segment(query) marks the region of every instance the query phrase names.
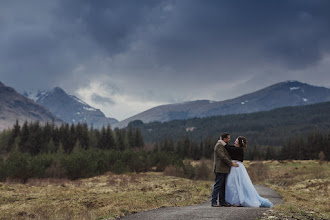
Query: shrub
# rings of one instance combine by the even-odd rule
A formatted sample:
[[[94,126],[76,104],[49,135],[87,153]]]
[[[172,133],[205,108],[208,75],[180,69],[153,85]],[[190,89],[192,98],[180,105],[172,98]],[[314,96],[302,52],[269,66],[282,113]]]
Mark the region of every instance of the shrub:
[[[187,163],[185,163],[184,168],[184,172],[187,178],[192,179],[194,179],[196,174],[195,166],[194,168],[190,163],[190,162]]]
[[[247,171],[250,177],[252,182],[254,183],[260,181],[261,181],[268,178],[269,176],[269,167],[261,162],[257,162],[252,164],[248,167]]]
[[[6,180],[7,175],[5,167],[5,164],[2,157],[0,155],[0,181],[2,181]]]
[[[165,152],[159,151],[155,153],[154,153],[152,162],[154,167],[155,166],[156,166],[156,170],[157,172],[161,172],[165,170],[165,169],[171,162],[169,156]]]
[[[65,170],[62,166],[60,162],[60,160],[54,160],[49,167],[45,170],[45,174],[44,177],[47,178],[64,178],[66,176],[65,171]]]
[[[25,183],[31,175],[30,164],[31,157],[29,154],[25,153],[21,153],[17,151],[12,151],[6,161],[6,168],[8,176],[8,177],[12,178],[16,178],[20,179]]]
[[[200,165],[197,165],[195,169],[196,169],[195,178],[195,179],[200,180],[208,180],[211,173],[211,169],[209,168],[205,162],[206,161],[202,161]]]
[[[64,155],[61,161],[61,165],[62,165],[66,172],[67,177],[70,179],[74,179],[90,177],[96,174],[96,170],[98,162],[97,160],[96,153],[90,150],[74,149],[72,153],[67,155]]]
[[[121,174],[127,172],[128,170],[127,166],[120,160],[117,160],[113,166],[112,165],[111,171],[116,174]]]
[[[164,175],[168,176],[172,176],[184,178],[185,176],[184,170],[183,168],[178,166],[170,165],[171,166],[167,166],[164,171]]]
[[[30,157],[29,165],[30,173],[31,177],[44,178],[46,169],[51,166],[52,160],[53,160],[51,155],[43,154],[39,154],[39,155],[32,157]]]
[[[131,150],[130,151],[126,151],[123,153],[122,160],[127,166],[129,170],[130,171],[140,173],[138,172],[148,171],[150,167],[150,163],[148,159],[148,157],[145,152],[135,152]]]

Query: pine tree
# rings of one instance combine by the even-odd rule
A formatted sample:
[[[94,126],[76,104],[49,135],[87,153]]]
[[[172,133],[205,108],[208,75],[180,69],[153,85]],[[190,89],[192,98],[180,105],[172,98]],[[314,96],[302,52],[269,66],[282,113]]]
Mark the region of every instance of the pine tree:
[[[188,134],[186,133],[185,139],[183,143],[183,151],[184,157],[190,156],[192,155],[189,155],[190,144],[190,140]]]
[[[75,124],[71,124],[69,134],[69,144],[70,152],[72,151],[75,145],[78,138],[77,136],[77,132],[76,129]]]
[[[13,144],[9,145],[9,141],[12,137],[12,131],[10,130],[3,130],[0,134],[0,152],[10,152],[13,147]]]
[[[108,124],[106,130],[106,148],[107,150],[114,149],[115,147],[115,140],[112,129],[111,128],[110,124]]]
[[[74,143],[72,145],[71,141],[72,142],[70,133],[70,129],[69,125],[65,123],[66,124],[62,124],[59,131],[60,135],[60,143],[62,144],[63,148],[66,153],[70,153],[72,151]]]
[[[83,150],[79,139],[77,139],[73,149],[73,153],[82,151]]]
[[[53,129],[52,125],[47,122],[42,129],[42,145],[46,145],[44,144],[48,145],[50,139],[53,138]]]
[[[134,142],[136,142],[132,127],[130,125],[128,128],[128,136],[129,146],[130,148],[134,148],[136,143]]]
[[[11,133],[10,137],[8,141],[8,152],[10,151],[13,146],[16,136],[17,137],[21,135],[21,128],[17,119],[16,122],[13,128],[10,133]]]
[[[60,156],[59,157],[65,154],[65,151],[62,143],[60,143],[58,148],[57,149],[56,153]]]
[[[140,148],[144,146],[144,142],[140,131],[137,127],[135,130],[135,145],[136,147],[140,147]]]
[[[33,155],[37,155],[38,153],[42,151],[42,129],[41,129],[39,121],[35,121],[37,122],[31,123],[29,125],[29,134],[28,139],[25,146],[27,151],[25,151]]]
[[[106,147],[107,143],[106,144],[107,140],[107,139],[106,135],[107,136],[105,127],[103,126],[102,126],[98,140],[97,148],[98,147],[100,149],[106,149],[107,145]]]
[[[0,155],[0,182],[6,180],[7,174],[5,164],[2,157]]]
[[[98,130],[94,130],[92,127],[88,132],[88,138],[89,148],[93,148],[91,149],[97,148],[98,144]]]
[[[181,159],[184,159],[185,155],[184,152],[183,141],[179,140],[176,145],[175,154],[179,156]]]
[[[123,150],[127,149],[128,141],[128,139],[126,135],[125,129],[120,129],[116,128],[115,131],[117,139],[117,145],[119,146],[117,146],[120,151],[125,151]]]
[[[25,121],[22,127],[21,134],[21,136],[19,146],[19,150],[22,152],[28,152],[27,145],[27,144],[29,137],[29,130],[28,123],[29,122]]]
[[[266,149],[265,160],[268,160],[275,159],[275,153],[273,147],[269,146],[268,145]]]
[[[84,149],[88,149],[89,147],[89,135],[88,126],[86,122],[85,123],[81,125],[81,134],[79,138],[81,142],[82,148]]]
[[[54,153],[58,150],[57,149],[53,140],[53,138],[50,138],[49,142],[47,146],[47,151],[46,152],[50,153]]]

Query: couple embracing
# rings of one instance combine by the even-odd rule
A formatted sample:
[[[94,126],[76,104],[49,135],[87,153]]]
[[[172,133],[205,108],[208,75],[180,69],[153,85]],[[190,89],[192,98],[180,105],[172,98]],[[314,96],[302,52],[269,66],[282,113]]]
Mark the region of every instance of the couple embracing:
[[[230,137],[230,133],[223,133],[214,148],[214,161],[215,183],[213,190],[211,203],[212,207],[227,206],[225,207],[234,206],[261,207],[272,207],[273,205],[268,199],[260,197],[253,185],[243,163],[244,150],[247,146],[247,139],[241,136],[236,139],[234,146],[229,145]],[[217,202],[219,197],[219,205]]]

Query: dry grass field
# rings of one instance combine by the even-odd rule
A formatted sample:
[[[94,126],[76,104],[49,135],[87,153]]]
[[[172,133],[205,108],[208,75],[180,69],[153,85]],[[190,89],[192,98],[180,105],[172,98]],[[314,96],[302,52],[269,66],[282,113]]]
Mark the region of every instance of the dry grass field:
[[[319,161],[305,160],[307,161],[283,161],[245,162],[248,168],[249,174],[254,183],[266,185],[275,190],[283,196],[284,204],[276,205],[268,216],[265,216],[265,219],[330,219],[330,196],[329,192],[330,178],[330,165],[327,163],[320,164]]]
[[[11,181],[0,183],[0,219],[113,219],[136,212],[153,209],[165,206],[183,206],[201,203],[209,198],[214,177],[211,172],[207,181],[191,180],[178,177],[167,176],[162,173],[151,172],[147,173],[115,175],[110,173],[97,177],[72,181],[61,179],[30,179],[25,185]],[[266,161],[260,162],[244,161],[253,183],[266,185],[280,193],[284,199],[284,204],[277,205],[261,219],[330,219],[330,201],[329,194],[330,172],[330,165],[326,163],[321,164],[317,161]],[[193,161],[192,167],[200,166],[200,162]],[[212,161],[205,161],[208,167],[212,165]],[[179,171],[178,176],[183,174]]]
[[[27,184],[22,184],[11,182],[0,183],[0,219],[104,219],[112,219],[132,213],[153,209],[165,206],[183,206],[201,203],[206,200],[210,195],[211,189],[210,182],[204,181],[193,181],[188,179],[166,176],[161,173],[150,172],[150,173],[115,175],[110,173],[93,178],[71,181],[60,179],[30,179]]]

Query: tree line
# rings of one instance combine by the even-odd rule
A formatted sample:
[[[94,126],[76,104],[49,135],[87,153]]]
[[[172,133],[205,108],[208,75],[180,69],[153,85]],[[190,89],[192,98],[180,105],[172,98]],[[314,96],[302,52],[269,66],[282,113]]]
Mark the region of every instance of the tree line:
[[[149,151],[143,150],[144,141],[139,129],[131,126],[125,129],[116,129],[112,130],[110,126],[104,127],[99,130],[90,128],[85,124],[68,125],[64,124],[58,127],[51,123],[42,125],[38,122],[29,123],[25,122],[21,127],[17,121],[13,128],[3,131],[0,135],[0,150],[2,154],[0,158],[0,181],[9,178],[19,178],[24,182],[31,177],[44,178],[65,178],[74,179],[95,176],[109,171],[114,173],[156,171],[164,171],[166,167],[180,167],[186,176],[192,178],[195,171],[189,164],[184,164],[183,159],[199,160],[203,158],[212,159],[214,146],[219,138],[208,136],[201,140],[194,140],[189,132],[176,141],[172,138],[167,138],[154,142]],[[276,146],[252,144],[248,135],[248,146],[246,150],[244,159],[248,160],[297,159],[302,160],[313,159],[330,160],[330,132],[315,131],[309,133],[305,136],[299,136],[286,140],[283,146]],[[232,139],[236,138],[232,134]]]
[[[0,135],[0,152],[11,152],[12,148],[17,148],[21,152],[36,155],[40,153],[52,153],[57,152],[61,147],[65,153],[71,153],[75,146],[80,146],[81,148],[86,150],[90,148],[104,150],[118,150],[123,151],[127,149],[139,148],[143,148],[144,144],[144,141],[139,128],[117,129],[112,130],[111,126],[109,125],[100,129],[88,128],[87,123],[79,124],[81,123],[69,125],[65,123],[58,127],[53,123],[46,123],[45,125],[41,125],[38,121],[29,123],[26,121],[21,127],[17,120],[12,129],[4,130]]]
[[[283,146],[276,146],[264,145],[250,144],[250,138],[248,137],[248,146],[245,150],[244,155],[244,159],[249,160],[286,160],[290,159],[301,160],[318,159],[330,161],[330,131],[326,132],[318,131],[313,131],[304,136],[300,136],[285,140]],[[197,160],[204,158],[213,159],[214,147],[219,138],[206,137],[205,140],[197,141],[190,137],[188,133],[186,133],[185,137],[175,141],[171,138],[156,142],[155,145],[155,151],[159,150],[165,152],[173,152],[181,158],[187,158]],[[232,139],[236,136],[231,135]]]
[[[2,156],[0,156],[0,181],[8,178],[19,179],[25,182],[30,178],[67,178],[71,179],[84,178],[102,174],[109,171],[118,174],[126,172],[164,171],[168,165],[185,168],[183,162],[178,156],[173,153],[167,153],[160,151],[146,151],[142,150],[144,146],[143,138],[138,128],[116,129],[112,130],[110,125],[99,129],[88,128],[87,124],[63,124],[58,127],[53,123],[47,123],[41,126],[39,122],[27,123],[26,121],[21,127],[17,121],[13,128],[3,131],[0,135],[0,149]]]

